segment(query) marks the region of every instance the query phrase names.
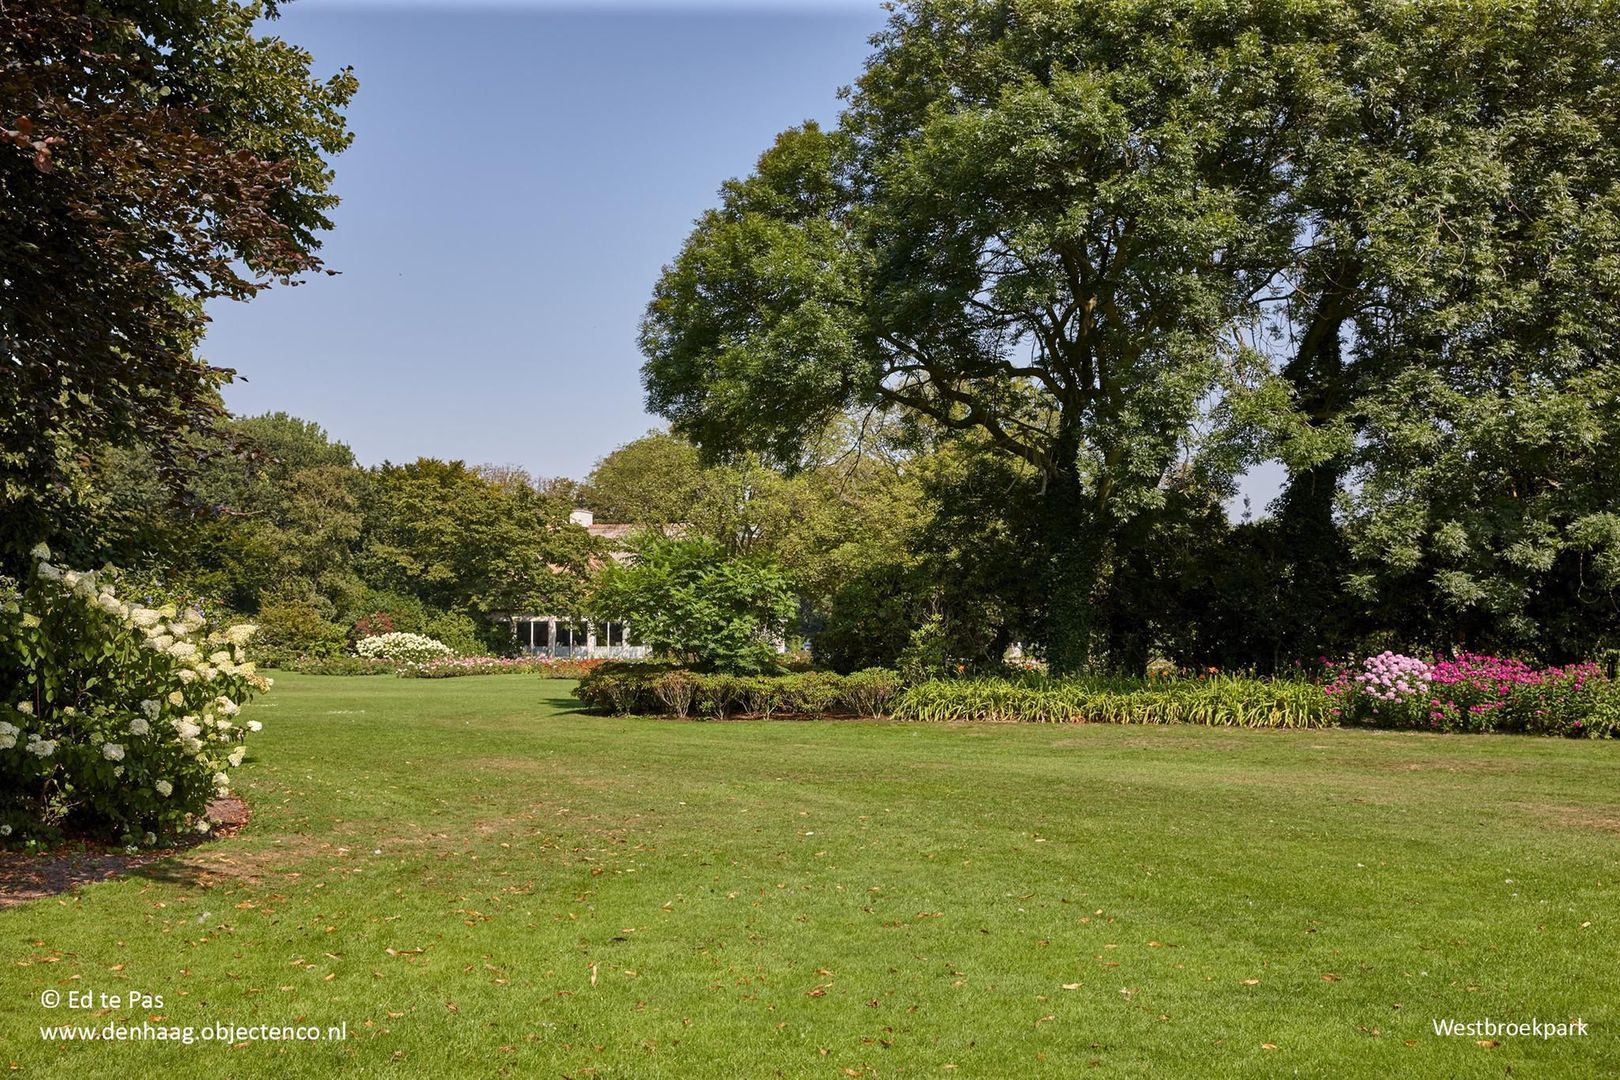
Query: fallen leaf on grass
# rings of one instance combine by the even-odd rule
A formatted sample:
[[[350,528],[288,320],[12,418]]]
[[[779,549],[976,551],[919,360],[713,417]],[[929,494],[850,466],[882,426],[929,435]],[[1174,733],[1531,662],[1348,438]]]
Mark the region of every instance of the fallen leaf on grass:
[[[1495,1048],[1501,1045],[1499,1040],[1478,1040],[1477,1045],[1484,1048]]]
[[[1275,1044],[1267,1042],[1262,1044],[1262,1049],[1267,1050],[1274,1051],[1280,1048]]]
[[[1256,978],[1250,978],[1241,981],[1242,985],[1250,986],[1259,985],[1260,980]]]
[[[1082,983],[1070,983],[1068,984],[1062,984],[1061,988],[1064,990],[1077,990],[1082,987]]]

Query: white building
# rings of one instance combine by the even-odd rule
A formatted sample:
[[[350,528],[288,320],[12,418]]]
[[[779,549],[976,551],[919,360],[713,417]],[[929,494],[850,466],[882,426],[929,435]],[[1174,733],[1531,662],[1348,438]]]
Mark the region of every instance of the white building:
[[[596,622],[551,614],[534,614],[512,616],[513,631],[518,646],[524,653],[562,658],[582,658],[643,659],[650,655],[650,647],[633,643],[629,624],[618,622]],[[590,535],[621,544],[637,527],[623,524],[596,524],[591,510],[577,509],[570,513],[571,523],[585,527]],[[613,558],[623,561],[628,555],[617,546],[611,553]]]

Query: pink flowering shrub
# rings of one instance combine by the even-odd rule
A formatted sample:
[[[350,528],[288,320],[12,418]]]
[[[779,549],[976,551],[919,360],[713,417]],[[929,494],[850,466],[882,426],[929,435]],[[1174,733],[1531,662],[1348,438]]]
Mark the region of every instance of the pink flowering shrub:
[[[1418,720],[1428,700],[1433,671],[1429,662],[1387,650],[1362,660],[1359,672],[1351,664],[1330,668],[1331,680],[1325,688],[1332,702],[1330,713],[1342,723],[1364,723],[1374,726],[1403,728],[1423,726]]]
[[[1438,663],[1427,717],[1442,730],[1528,732],[1538,734],[1581,735],[1606,681],[1595,663],[1538,669],[1518,660],[1468,653]]]
[[[1561,667],[1537,668],[1521,660],[1469,653],[1428,662],[1387,652],[1364,661],[1360,673],[1348,666],[1337,669],[1326,690],[1333,702],[1332,713],[1343,723],[1378,727],[1457,732],[1516,732],[1574,737],[1603,736],[1617,733],[1608,718],[1615,712],[1616,695],[1597,665],[1589,662]]]

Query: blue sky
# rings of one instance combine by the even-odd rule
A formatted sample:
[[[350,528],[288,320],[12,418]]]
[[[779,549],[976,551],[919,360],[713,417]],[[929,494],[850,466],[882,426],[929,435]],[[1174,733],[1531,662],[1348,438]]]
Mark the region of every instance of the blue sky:
[[[247,378],[226,390],[227,404],[239,414],[283,410],[320,423],[368,463],[428,456],[522,466],[539,476],[584,476],[596,459],[657,423],[643,408],[635,330],[654,281],[725,179],[747,172],[778,131],[807,119],[835,118],[838,88],[856,78],[885,15],[876,3],[739,0],[697,8],[657,2],[585,8],[516,0],[499,3],[297,0],[271,29],[314,53],[320,74],[352,64],[362,85],[350,112],[355,144],[335,162],[341,205],[322,251],[338,275],[269,291],[248,304],[217,303],[203,355]]]
[[[313,52],[319,74],[352,64],[362,85],[350,112],[355,144],[336,163],[340,207],[323,253],[340,275],[267,292],[248,304],[217,303],[203,354],[246,377],[226,390],[227,404],[239,414],[283,410],[320,423],[368,464],[426,456],[524,467],[537,476],[584,476],[598,458],[658,423],[643,410],[636,328],[655,279],[725,179],[746,173],[779,131],[807,119],[834,120],[838,89],[857,77],[886,13],[868,0],[633,0],[577,6],[545,0],[294,0],[272,30]],[[1243,484],[1258,514],[1277,490],[1282,471],[1274,464],[1262,467]]]

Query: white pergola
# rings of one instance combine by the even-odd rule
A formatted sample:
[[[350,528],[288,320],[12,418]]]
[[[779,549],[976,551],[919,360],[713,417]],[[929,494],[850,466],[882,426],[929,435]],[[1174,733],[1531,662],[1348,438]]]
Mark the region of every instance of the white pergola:
[[[639,658],[648,654],[648,647],[630,644],[630,627],[628,622],[609,621],[603,623],[546,615],[514,616],[512,622],[517,643],[526,653],[561,658]],[[559,638],[566,636],[568,642],[564,643]]]

